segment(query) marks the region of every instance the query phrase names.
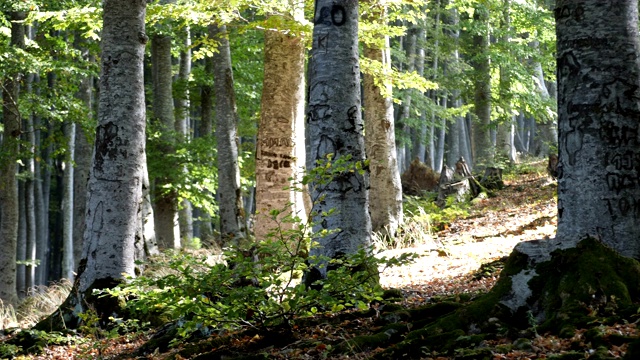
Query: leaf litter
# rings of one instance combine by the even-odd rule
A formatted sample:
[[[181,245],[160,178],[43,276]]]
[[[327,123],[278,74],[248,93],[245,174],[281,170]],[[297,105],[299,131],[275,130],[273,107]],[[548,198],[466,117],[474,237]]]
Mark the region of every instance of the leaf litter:
[[[488,291],[496,282],[506,258],[516,244],[522,241],[548,238],[554,236],[556,225],[556,185],[547,175],[534,172],[506,182],[506,187],[494,196],[474,203],[469,217],[456,220],[423,245],[408,249],[390,250],[383,255],[392,256],[404,252],[414,252],[424,255],[413,263],[388,270],[380,276],[383,287],[400,289],[403,296],[400,304],[407,309],[434,302],[445,297],[457,298],[465,294],[473,296]],[[279,347],[261,343],[261,334],[248,335],[239,331],[232,342],[221,346],[208,356],[183,357],[182,345],[163,353],[156,352],[142,356],[133,353],[151,334],[125,335],[117,339],[103,340],[98,353],[94,342],[70,346],[48,346],[41,355],[26,357],[22,359],[70,359],[91,358],[114,359],[152,359],[227,358],[224,353],[245,354],[249,358],[290,359],[370,359],[383,351],[383,347],[367,348],[354,347],[340,353],[330,351],[337,345],[362,334],[374,334],[381,328],[376,322],[379,310],[372,304],[371,316],[349,316],[349,311],[337,314],[320,314],[301,325],[295,326],[290,340],[286,346]],[[489,359],[546,359],[553,358],[580,359],[622,358],[628,349],[628,341],[620,340],[638,336],[636,322],[610,325],[598,324],[601,339],[611,339],[606,349],[598,348],[586,329],[578,329],[571,338],[561,338],[547,334],[536,334],[527,339],[497,338],[483,341],[479,346],[491,349]],[[434,360],[452,359],[457,357],[444,354],[428,353],[420,358]]]

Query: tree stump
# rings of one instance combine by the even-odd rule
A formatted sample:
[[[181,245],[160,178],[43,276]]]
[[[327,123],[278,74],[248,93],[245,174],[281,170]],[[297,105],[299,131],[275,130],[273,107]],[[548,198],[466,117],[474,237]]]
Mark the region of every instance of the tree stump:
[[[504,188],[504,183],[502,179],[502,169],[493,167],[486,168],[483,176],[480,182],[481,186],[489,190],[500,190]]]
[[[453,194],[456,202],[463,202],[471,192],[470,182],[468,178],[456,179],[456,174],[453,169],[450,168],[445,165],[443,168],[439,181],[438,190],[439,188],[436,204],[441,207],[446,206],[446,199]]]

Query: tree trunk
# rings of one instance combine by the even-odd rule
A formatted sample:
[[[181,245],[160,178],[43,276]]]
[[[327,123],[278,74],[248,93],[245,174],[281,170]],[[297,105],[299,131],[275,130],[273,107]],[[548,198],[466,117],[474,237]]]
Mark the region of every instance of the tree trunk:
[[[218,177],[218,192],[220,219],[220,231],[223,245],[240,245],[242,240],[246,238],[246,229],[245,216],[242,204],[238,155],[239,138],[237,132],[238,117],[236,107],[233,74],[228,36],[225,26],[210,26],[210,37],[218,41],[218,50],[213,56],[214,69],[215,109],[217,123],[216,132],[218,151],[217,157]]]
[[[4,134],[0,148],[0,154],[4,154],[0,160],[0,250],[0,272],[2,276],[0,283],[0,299],[6,305],[16,305],[18,298],[16,288],[16,252],[18,232],[19,211],[18,196],[18,186],[16,177],[19,148],[19,140],[22,129],[21,124],[21,118],[18,107],[18,100],[21,78],[21,74],[13,74],[4,79],[2,98],[3,102],[3,116]],[[8,17],[11,22],[11,46],[18,48],[24,48],[25,42],[25,30],[22,21],[25,17],[25,13],[19,12],[11,12]]]
[[[75,123],[69,122],[63,125],[65,139],[67,142],[67,153],[64,161],[63,190],[63,196],[61,209],[63,220],[63,235],[62,277],[71,280],[74,278],[74,271],[73,228],[73,193],[74,186],[73,182],[74,176],[74,165],[73,167],[75,148],[75,136],[76,128]]]
[[[255,235],[257,240],[265,239],[268,233],[278,227],[284,231],[296,228],[298,224],[271,220],[270,210],[282,211],[278,219],[288,215],[300,217],[302,223],[306,223],[307,215],[303,193],[294,189],[300,187],[305,156],[304,137],[304,107],[305,97],[304,76],[305,48],[303,38],[290,36],[277,31],[266,31],[265,38],[264,77],[260,119],[256,155],[256,202]]]
[[[491,80],[489,50],[489,11],[481,4],[477,4],[474,14],[474,21],[479,24],[479,33],[473,36],[473,44],[476,52],[472,61],[472,65],[474,69],[475,84],[474,95],[474,113],[476,117],[473,128],[473,159],[467,159],[472,166],[482,165],[487,166],[491,164],[493,160],[493,149],[490,136],[491,116]]]
[[[152,36],[151,44],[153,89],[153,118],[157,123],[161,132],[156,151],[157,156],[173,154],[175,150],[175,125],[174,102],[172,91],[172,39],[170,35],[162,34]],[[180,238],[178,218],[178,203],[176,189],[170,188],[173,184],[171,173],[177,169],[163,169],[161,174],[155,180],[154,211],[157,240],[158,245],[161,249],[180,248]],[[171,160],[167,158],[165,162]]]
[[[83,239],[87,193],[87,183],[91,165],[92,147],[93,139],[89,140],[87,137],[87,131],[94,128],[93,126],[85,128],[81,126],[77,126],[75,133],[75,146],[76,150],[74,154],[74,178],[73,183],[74,187],[73,206],[73,250],[74,264],[78,265],[82,257]],[[77,96],[82,102],[87,110],[87,119],[90,124],[95,124],[93,108],[93,77],[87,76],[81,80],[79,90]],[[88,60],[88,51],[84,51],[86,60]]]
[[[632,0],[617,2],[615,6],[595,0],[582,1],[566,0],[557,3],[558,103],[559,131],[558,224],[558,237],[563,241],[577,240],[587,235],[596,237],[625,256],[640,259],[640,185],[637,174],[640,168],[640,131],[638,121],[640,114],[640,77],[637,2]]]
[[[176,116],[175,129],[178,135],[178,141],[189,141],[191,136],[189,135],[190,125],[189,79],[191,72],[191,33],[189,27],[186,27],[182,35],[184,37],[182,46],[184,47],[180,52],[180,57],[178,77],[176,82],[178,93],[175,101],[176,109]],[[187,244],[191,243],[193,236],[193,224],[192,207],[191,202],[187,199],[181,199],[180,206],[178,217],[179,217],[180,239]],[[183,170],[186,174],[187,170],[185,166]]]
[[[211,137],[213,129],[213,89],[211,85],[206,82],[201,88],[200,99],[201,117],[198,129],[198,137]],[[197,209],[196,213],[198,214],[194,223],[194,228],[197,227],[199,236],[203,244],[208,245],[213,245],[215,241],[213,231],[211,215],[206,209]],[[204,73],[207,78],[212,79],[213,77],[213,59],[209,58],[205,58]]]
[[[76,328],[79,324],[79,313],[91,308],[97,311],[103,325],[110,316],[120,317],[120,306],[117,300],[110,297],[98,297],[92,294],[93,289],[110,288],[122,282],[125,275],[134,276],[134,249],[141,209],[145,146],[145,103],[143,73],[144,50],[148,38],[144,32],[146,0],[105,0],[103,4],[103,20],[100,88],[99,97],[98,122],[95,146],[89,182],[83,257],[78,268],[78,276],[68,298],[60,308],[36,327],[43,329]]]
[[[369,204],[372,230],[394,237],[399,226],[403,223],[402,196],[402,187],[397,164],[396,153],[393,100],[391,96],[392,88],[391,82],[383,78],[378,80],[382,82],[378,86],[372,74],[365,74],[364,79],[365,127],[366,136],[365,141],[367,157],[369,161],[370,179]],[[382,63],[383,76],[391,70],[391,62],[389,40],[385,35],[383,49],[364,45],[364,57]],[[382,10],[377,19],[386,19],[385,14]]]
[[[310,157],[312,161],[325,161],[332,156],[332,161],[350,156],[348,164],[365,161],[364,126],[361,116],[359,57],[358,52],[358,2],[354,0],[331,1],[325,0],[316,0],[309,83],[309,97],[307,117],[307,125],[312,143]],[[323,195],[322,201],[314,203],[314,210],[319,214],[335,210],[333,214],[315,217],[314,222],[313,233],[318,234],[324,230],[337,230],[326,236],[314,238],[320,245],[311,249],[311,255],[322,255],[333,258],[346,254],[352,254],[364,247],[369,247],[371,242],[371,222],[368,210],[368,197],[369,175],[366,169],[363,173],[346,171],[335,177],[327,184],[319,184],[316,179],[311,185],[312,200],[317,200]],[[311,281],[315,277],[326,277],[327,266],[314,267],[314,274],[306,278]]]

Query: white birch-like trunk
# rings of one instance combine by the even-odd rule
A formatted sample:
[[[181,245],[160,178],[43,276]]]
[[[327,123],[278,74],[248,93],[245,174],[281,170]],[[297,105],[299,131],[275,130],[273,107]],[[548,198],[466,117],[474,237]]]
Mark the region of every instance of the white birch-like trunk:
[[[383,78],[380,86],[376,85],[373,74],[365,74],[364,78],[365,130],[366,135],[365,140],[367,158],[369,159],[370,179],[369,204],[372,230],[394,237],[399,226],[403,223],[402,188],[396,155],[393,101],[391,97],[392,87],[391,82]],[[383,49],[365,45],[364,56],[382,64],[383,71],[387,73],[391,71],[391,62],[389,40],[385,35]]]
[[[303,191],[294,190],[300,186],[305,158],[304,131],[305,89],[304,84],[305,44],[301,37],[287,35],[281,32],[267,30],[265,34],[264,65],[264,74],[260,121],[257,141],[256,160],[256,213],[254,231],[257,240],[264,240],[270,232],[279,227],[283,231],[294,229],[300,224],[280,222],[285,215],[298,216],[302,224],[306,223],[307,213]],[[269,214],[273,210],[282,211],[278,217],[279,221],[274,221]],[[296,8],[291,10],[297,18],[301,17],[301,8]]]
[[[184,30],[183,37],[183,48],[180,52],[179,69],[177,78],[179,93],[175,98],[176,111],[175,128],[179,141],[190,141],[190,111],[189,90],[188,85],[191,72],[191,33],[188,25]],[[193,224],[192,207],[191,202],[187,199],[180,200],[180,207],[178,215],[179,219],[180,238],[182,242],[189,244],[192,240],[193,236]],[[188,172],[185,166],[183,172]]]
[[[317,0],[315,8],[313,38],[309,74],[309,97],[307,121],[311,143],[311,152],[310,157],[311,161],[326,160],[328,155],[333,154],[333,159],[351,156],[350,162],[361,162],[365,161],[364,126],[361,116],[360,77],[358,46],[358,1],[352,0],[333,1],[325,0]],[[313,205],[318,214],[335,210],[333,214],[326,216],[319,216],[314,219],[313,232],[317,234],[324,230],[336,231],[324,237],[316,237],[319,246],[311,248],[311,255],[322,255],[334,258],[346,254],[352,254],[364,247],[369,247],[371,242],[371,222],[368,210],[368,198],[369,176],[367,171],[360,173],[356,171],[339,174],[327,185],[311,183],[312,200],[318,199],[321,194],[323,199]],[[321,266],[315,269],[319,273],[311,276],[326,276],[327,266]]]
[[[589,235],[596,237],[625,256],[640,259],[640,161],[640,91],[640,74],[638,28],[638,5],[636,0],[618,1],[614,3],[595,0],[559,0],[556,7],[558,80],[559,154],[558,199],[558,223],[557,238],[564,243],[571,243]]]

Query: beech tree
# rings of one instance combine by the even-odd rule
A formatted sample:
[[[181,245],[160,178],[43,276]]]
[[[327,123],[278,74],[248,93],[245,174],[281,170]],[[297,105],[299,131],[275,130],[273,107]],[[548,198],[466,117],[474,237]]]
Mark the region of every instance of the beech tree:
[[[352,0],[333,1],[317,0],[315,6],[313,40],[309,70],[309,93],[307,117],[308,136],[310,143],[310,158],[314,168],[324,161],[347,160],[348,165],[365,161],[364,126],[361,115],[359,52],[358,48],[358,1]],[[310,183],[311,200],[323,199],[314,204],[313,213],[315,213],[313,231],[316,235],[332,229],[328,235],[314,238],[318,245],[311,248],[310,255],[321,255],[333,258],[352,253],[370,245],[371,235],[371,222],[368,210],[369,175],[367,171],[343,171],[328,184]],[[308,279],[326,276],[327,266],[319,266]]]
[[[640,115],[640,45],[638,37],[638,2],[633,0],[619,1],[615,5],[595,0],[559,0],[556,5],[558,88],[559,151],[558,197],[558,227],[555,239],[523,242],[517,245],[505,267],[501,278],[485,301],[494,301],[499,293],[499,304],[493,309],[510,321],[526,323],[526,311],[543,326],[556,331],[572,321],[584,321],[584,310],[588,308],[598,312],[607,312],[608,306],[600,305],[611,299],[617,312],[629,307],[637,308],[640,267],[636,260],[640,259],[640,225],[637,220],[639,213],[640,184],[637,179],[640,133],[637,119]]]
[[[215,98],[215,111],[217,123],[216,134],[218,149],[217,163],[218,167],[218,187],[217,196],[219,200],[220,218],[220,231],[224,245],[239,245],[242,239],[246,238],[246,227],[244,210],[242,206],[238,157],[239,138],[237,132],[238,119],[233,84],[233,71],[231,65],[231,57],[228,36],[225,26],[214,26],[209,27],[209,36],[219,42],[217,51],[213,56],[213,67]]]
[[[2,103],[4,131],[0,145],[0,245],[2,249],[0,253],[0,270],[3,274],[0,283],[0,300],[8,305],[16,305],[18,299],[16,288],[16,253],[18,234],[18,185],[16,177],[19,148],[19,139],[22,129],[20,111],[18,107],[18,98],[22,74],[14,69],[12,73],[4,79],[2,90]],[[25,43],[25,31],[22,21],[25,17],[25,12],[12,12],[8,14],[11,22],[11,46],[18,48],[23,48]]]
[[[292,182],[300,182],[302,173],[301,167],[305,160],[304,133],[304,80],[305,46],[303,36],[285,34],[277,30],[267,30],[265,34],[264,65],[264,75],[261,111],[256,153],[256,214],[254,231],[257,239],[262,240],[274,229],[279,226],[283,231],[296,225],[292,223],[279,224],[271,219],[270,210],[283,211],[279,217],[287,215],[298,216],[302,222],[306,222],[306,212],[303,192],[294,190]],[[298,21],[302,14],[302,8],[291,2],[292,14]]]
[[[93,295],[93,290],[113,287],[121,282],[124,275],[134,275],[135,238],[139,231],[145,156],[145,103],[143,73],[144,50],[148,38],[145,32],[146,0],[104,0],[103,5],[103,21],[100,87],[95,147],[89,181],[83,255],[73,289],[65,302],[56,312],[39,324],[40,328],[74,327],[78,325],[78,313],[87,310],[88,305],[94,307],[104,321],[118,308],[117,302],[108,297],[100,298]]]
[[[403,222],[402,199],[402,190],[396,155],[394,113],[391,84],[388,78],[391,67],[390,49],[388,36],[377,36],[375,44],[366,44],[364,48],[365,57],[380,64],[382,70],[380,74],[365,74],[363,82],[364,100],[364,110],[366,133],[365,141],[367,157],[370,161],[369,166],[371,171],[370,182],[370,212],[373,231],[378,231],[386,235],[395,236],[397,229]],[[386,8],[371,7],[370,20],[384,22],[386,18]],[[379,77],[376,82],[375,76]]]
[[[172,41],[171,28],[167,21],[156,26],[156,33],[151,36],[152,74],[153,92],[153,118],[160,131],[161,135],[156,145],[159,156],[164,156],[163,163],[166,169],[166,163],[172,160],[171,156],[175,151],[175,132],[176,122],[174,108],[172,66]],[[178,218],[178,195],[176,189],[170,188],[176,176],[172,173],[177,169],[171,169],[167,171],[162,171],[161,175],[155,179],[154,211],[157,241],[158,245],[161,249],[180,248],[180,232]],[[164,6],[175,2],[173,0],[163,0],[159,3]]]

